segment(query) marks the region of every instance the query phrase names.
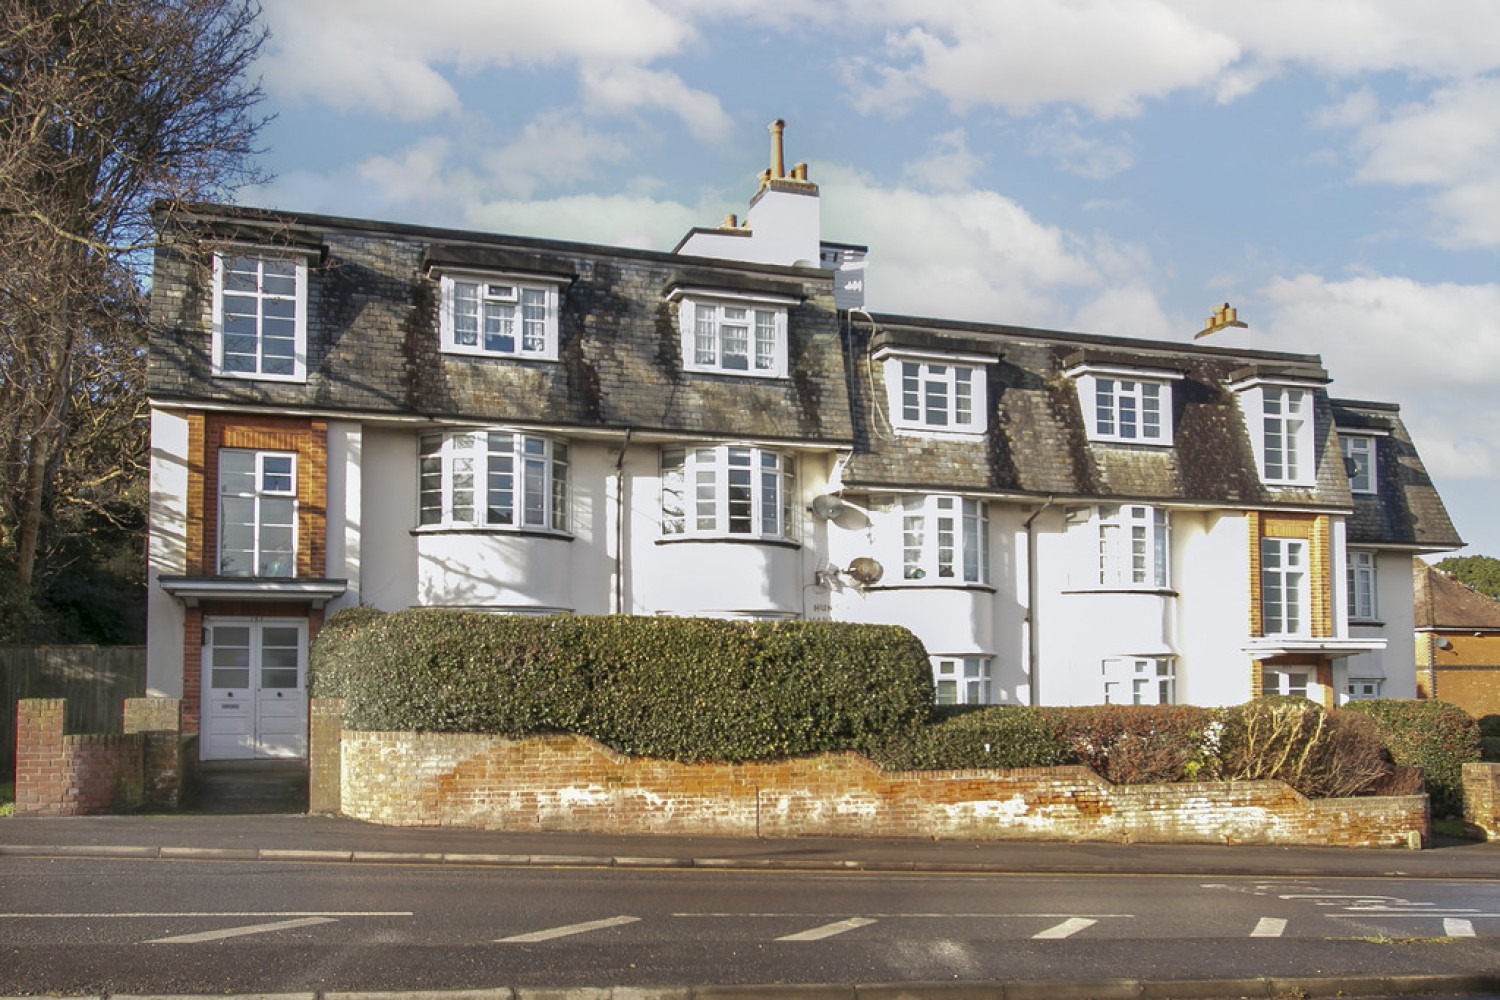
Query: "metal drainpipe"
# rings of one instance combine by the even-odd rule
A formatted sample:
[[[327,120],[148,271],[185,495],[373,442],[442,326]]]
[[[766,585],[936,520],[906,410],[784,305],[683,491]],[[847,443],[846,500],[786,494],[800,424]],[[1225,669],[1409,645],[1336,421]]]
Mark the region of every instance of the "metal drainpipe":
[[[614,614],[624,614],[624,550],[625,546],[624,523],[626,502],[625,497],[625,483],[623,472],[625,456],[631,441],[632,429],[627,427],[615,462],[616,484],[616,505],[615,600]]]
[[[1045,503],[1024,522],[1027,538],[1028,573],[1026,622],[1028,627],[1027,658],[1030,697],[1029,702],[1032,707],[1040,707],[1040,683],[1038,673],[1039,645],[1036,620],[1036,607],[1038,598],[1037,551],[1034,523],[1054,502],[1055,496],[1049,495]]]

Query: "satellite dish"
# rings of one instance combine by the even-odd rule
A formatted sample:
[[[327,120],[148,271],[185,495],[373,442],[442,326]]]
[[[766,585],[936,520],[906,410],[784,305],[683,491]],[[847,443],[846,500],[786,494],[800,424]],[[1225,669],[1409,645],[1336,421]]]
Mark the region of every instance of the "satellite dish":
[[[813,515],[822,520],[833,520],[843,513],[846,505],[839,497],[827,494],[814,497],[810,508]]]
[[[852,560],[844,572],[860,585],[867,586],[877,583],[883,575],[883,566],[876,560],[869,557],[858,557]]]

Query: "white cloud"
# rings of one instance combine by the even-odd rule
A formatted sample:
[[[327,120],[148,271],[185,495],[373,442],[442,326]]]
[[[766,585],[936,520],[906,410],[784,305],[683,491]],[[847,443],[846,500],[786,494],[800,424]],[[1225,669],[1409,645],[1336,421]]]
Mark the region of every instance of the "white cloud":
[[[969,150],[964,129],[956,129],[933,137],[933,149],[917,160],[905,165],[903,175],[907,182],[917,187],[945,191],[962,191],[971,187],[973,178],[982,164],[982,159]]]
[[[515,197],[530,197],[540,189],[568,185],[597,178],[600,165],[623,162],[633,151],[623,137],[594,130],[566,112],[544,112],[523,128],[517,138],[503,147],[485,154],[483,158],[488,186],[496,192]]]
[[[467,214],[466,225],[483,230],[655,250],[672,247],[692,227],[712,220],[712,209],[637,194],[567,196],[541,200],[490,200],[474,206]]]
[[[674,52],[693,34],[691,26],[648,0],[550,0],[546,3],[431,0],[418,4],[397,0],[265,0],[265,18],[274,35],[261,68],[269,88],[288,98],[315,98],[341,110],[356,108],[402,120],[417,120],[458,110],[457,93],[437,67],[469,72],[491,67],[538,66],[571,62],[646,62]]]
[[[1031,133],[1028,140],[1028,151],[1035,155],[1047,156],[1055,160],[1061,169],[1094,180],[1103,180],[1129,169],[1134,163],[1134,154],[1127,141],[1112,143],[1087,135],[1074,114],[1066,111],[1055,120],[1037,126]]]
[[[1500,441],[1491,430],[1500,420],[1500,409],[1495,402],[1495,379],[1500,370],[1500,285],[1422,284],[1405,277],[1369,276],[1333,282],[1312,273],[1277,280],[1262,292],[1272,305],[1269,322],[1257,326],[1260,347],[1321,355],[1336,382],[1332,389],[1336,396],[1399,401],[1430,473],[1453,477],[1500,474]]]
[[[615,65],[607,67],[585,67],[580,80],[585,108],[593,114],[616,115],[647,108],[661,108],[677,116],[691,133],[702,142],[721,143],[731,132],[732,123],[715,95],[688,87],[675,73],[647,69],[639,66]]]

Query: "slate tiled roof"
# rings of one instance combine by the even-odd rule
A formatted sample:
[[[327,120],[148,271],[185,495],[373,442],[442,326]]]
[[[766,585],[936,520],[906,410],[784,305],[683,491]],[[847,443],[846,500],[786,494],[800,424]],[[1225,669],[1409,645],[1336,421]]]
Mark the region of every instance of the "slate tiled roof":
[[[1333,416],[1339,428],[1383,432],[1375,438],[1378,485],[1376,495],[1356,494],[1353,498],[1354,513],[1348,518],[1348,539],[1351,544],[1368,543],[1406,544],[1440,549],[1458,547],[1462,543],[1435,487],[1427,473],[1394,404],[1333,399]]]
[[[147,373],[153,398],[568,427],[671,432],[771,440],[798,440],[846,447],[853,438],[829,271],[700,260],[659,253],[301,215],[293,216],[201,205],[157,254],[152,304],[156,325]],[[282,242],[320,251],[310,273],[308,367],[306,385],[211,377],[211,275],[206,241],[227,239],[265,244]],[[437,266],[523,272],[560,281],[559,361],[461,356],[439,352]],[[779,293],[799,302],[789,309],[789,379],[760,379],[684,371],[671,288],[685,284],[698,288]]]
[[[1013,327],[875,315],[873,327],[860,316],[851,333],[858,450],[844,473],[845,484],[861,488],[926,488],[1025,496],[1260,507],[1282,506],[1348,508],[1351,500],[1326,391],[1315,388],[1318,482],[1308,490],[1269,489],[1261,482],[1244,417],[1231,384],[1252,374],[1296,378],[1316,387],[1328,380],[1316,356],[1259,353]],[[894,431],[884,410],[886,397],[882,366],[869,360],[875,349],[951,350],[997,358],[989,367],[989,430],[982,440],[933,440]],[[1074,379],[1063,373],[1080,361],[1180,373],[1171,385],[1175,443],[1167,447],[1089,441]]]
[[[1421,560],[1414,560],[1413,570],[1415,615],[1415,627],[1419,629],[1461,630],[1470,629],[1500,629],[1500,602],[1484,595]]]

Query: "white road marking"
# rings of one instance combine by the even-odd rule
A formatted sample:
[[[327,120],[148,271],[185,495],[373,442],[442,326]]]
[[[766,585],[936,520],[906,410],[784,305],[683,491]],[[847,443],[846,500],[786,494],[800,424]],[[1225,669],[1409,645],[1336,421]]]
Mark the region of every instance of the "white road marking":
[[[622,915],[610,918],[563,926],[496,939],[496,943],[534,943],[628,924],[639,921],[639,917]]]
[[[1444,918],[1444,933],[1449,937],[1475,937],[1475,932],[1472,922],[1466,919],[1454,918]]]
[[[167,937],[150,940],[144,943],[151,944],[191,944],[316,925],[336,922],[332,917],[306,917],[296,919]]]
[[[847,919],[819,926],[800,932],[777,938],[778,941],[817,941],[873,924],[878,922],[874,918],[853,917]]]
[[[0,919],[99,919],[192,918],[250,918],[281,917],[286,918],[319,917],[339,918],[344,917],[413,917],[413,911],[286,911],[268,912],[264,911],[210,912],[159,912],[118,912],[96,913],[67,912],[63,913],[12,913],[0,912]]]
[[[1036,917],[1041,918],[1065,918],[1073,916],[1084,916],[1096,919],[1134,918],[1134,914],[1111,913],[1079,914],[1075,912],[1065,913],[1029,912],[874,912],[866,915],[879,919],[900,919],[904,918],[933,919],[983,919]],[[776,918],[838,916],[838,913],[778,912],[678,912],[671,915],[676,918]]]
[[[1033,935],[1033,940],[1051,940],[1067,938],[1095,924],[1097,920],[1074,917],[1052,927]]]
[[[1251,932],[1250,937],[1281,937],[1287,924],[1287,920],[1282,918],[1262,917]]]

